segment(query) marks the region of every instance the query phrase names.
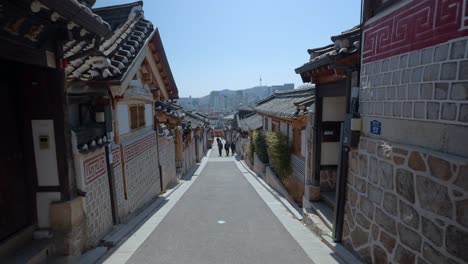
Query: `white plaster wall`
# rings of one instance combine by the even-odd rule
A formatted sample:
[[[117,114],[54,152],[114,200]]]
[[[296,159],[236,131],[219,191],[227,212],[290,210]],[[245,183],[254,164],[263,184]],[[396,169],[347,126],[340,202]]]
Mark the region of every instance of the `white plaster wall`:
[[[148,127],[152,127],[153,125],[153,118],[152,105],[150,104],[145,104],[145,118],[146,126]]]
[[[36,168],[39,186],[58,186],[59,182],[57,164],[56,146],[55,142],[54,125],[53,120],[32,120],[32,130],[35,156]],[[49,147],[46,149],[40,149],[39,138],[41,136],[48,136],[49,142]]]
[[[124,104],[119,104],[117,105],[117,109],[118,127],[119,135],[122,135],[130,132],[130,129],[128,105]]]
[[[61,196],[60,192],[39,192],[41,193],[36,193],[36,199],[37,215],[38,227],[41,228],[48,228],[50,227],[49,206],[52,202],[56,202],[61,200]]]
[[[323,100],[323,104],[322,121],[344,121],[345,117],[346,109],[346,97],[324,97]]]
[[[339,161],[340,143],[338,142],[324,142],[323,144],[322,142],[321,161],[321,165],[338,165]]]

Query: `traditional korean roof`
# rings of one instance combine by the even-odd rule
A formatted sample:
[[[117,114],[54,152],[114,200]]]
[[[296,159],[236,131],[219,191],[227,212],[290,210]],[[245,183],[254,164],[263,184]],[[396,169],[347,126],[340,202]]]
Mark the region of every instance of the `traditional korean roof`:
[[[137,3],[101,8],[93,10],[98,14],[101,14],[104,20],[110,24],[113,30],[113,34],[109,37],[104,39],[94,38],[80,41],[72,40],[64,45],[64,57],[70,62],[66,68],[67,79],[70,81],[77,80],[85,81],[96,80],[120,80],[132,64],[133,60],[138,54],[153,31],[153,27],[152,23],[144,18],[142,8],[142,2],[135,2]],[[126,13],[126,19],[124,18]]]
[[[242,130],[256,130],[262,128],[263,124],[262,120],[263,120],[261,115],[255,114],[254,114],[242,119],[239,120],[239,125]]]
[[[193,113],[189,112],[185,112],[185,115],[182,122],[187,125],[190,123],[190,127],[193,128],[199,127],[203,127],[208,124],[208,122],[199,116]]]
[[[303,88],[299,89],[295,89],[283,91],[276,91],[270,96],[264,99],[257,102],[257,106],[255,108],[256,112],[261,114],[265,114],[287,119],[294,119],[304,115],[308,112],[307,108],[311,106],[314,102],[314,88]]]
[[[322,47],[307,50],[310,56],[309,62],[306,63],[302,66],[294,70],[299,74],[324,66],[348,56],[356,53],[359,51],[360,43],[360,24],[348,30],[342,32],[341,34],[331,37],[332,44]]]
[[[176,118],[182,118],[186,115],[185,114],[183,111],[183,107],[172,102],[168,101],[165,101],[159,100],[155,102],[156,110],[157,110],[172,116]]]

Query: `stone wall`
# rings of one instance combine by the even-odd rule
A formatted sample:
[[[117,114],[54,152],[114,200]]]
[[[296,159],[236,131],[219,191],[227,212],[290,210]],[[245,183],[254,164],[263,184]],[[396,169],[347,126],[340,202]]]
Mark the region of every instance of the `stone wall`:
[[[121,221],[125,222],[126,218],[129,214],[129,210],[128,203],[125,196],[124,186],[124,182],[122,170],[122,160],[121,151],[119,145],[114,144],[112,150],[113,172],[115,187],[115,193],[117,201],[118,216]]]
[[[178,181],[176,172],[175,157],[175,148],[174,139],[169,138],[165,137],[158,137],[159,150],[160,164],[162,168],[162,186],[164,191],[172,184],[176,183]]]
[[[254,171],[259,175],[263,177],[264,177],[266,171],[266,167],[264,163],[260,160],[256,152],[254,152]]]
[[[322,169],[320,172],[320,191],[325,192],[331,192],[335,191],[336,187],[336,183],[337,169],[335,168],[330,168],[328,169]]]
[[[418,148],[400,145],[391,142],[362,137],[359,149],[350,153],[350,167],[347,186],[347,201],[345,210],[344,243],[359,254],[369,263],[385,263],[391,260],[401,263],[420,263],[424,260],[428,263],[461,263],[468,262],[468,187],[468,163],[466,159]]]

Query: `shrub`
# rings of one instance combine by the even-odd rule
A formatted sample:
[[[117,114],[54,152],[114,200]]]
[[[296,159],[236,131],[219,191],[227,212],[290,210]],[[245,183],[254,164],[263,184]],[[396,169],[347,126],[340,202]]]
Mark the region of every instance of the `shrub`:
[[[254,131],[253,138],[254,145],[254,149],[258,156],[261,161],[266,164],[267,163],[269,163],[269,161],[267,149],[267,145],[266,141],[265,136],[261,131]]]
[[[272,166],[279,178],[283,181],[288,178],[292,171],[291,166],[291,155],[292,149],[291,145],[287,143],[287,137],[278,131],[278,133],[274,132],[269,132],[267,135],[268,151]]]

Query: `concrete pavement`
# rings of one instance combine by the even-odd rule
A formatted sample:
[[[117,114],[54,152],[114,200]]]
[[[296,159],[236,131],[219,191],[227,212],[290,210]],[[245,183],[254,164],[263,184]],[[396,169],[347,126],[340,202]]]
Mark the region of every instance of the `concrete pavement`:
[[[246,170],[232,157],[219,156],[217,147],[211,151],[209,159],[205,159],[200,168],[190,180],[184,183],[174,192],[163,206],[124,243],[107,258],[103,263],[332,263],[337,261],[331,250],[294,218],[284,206],[280,203]]]

